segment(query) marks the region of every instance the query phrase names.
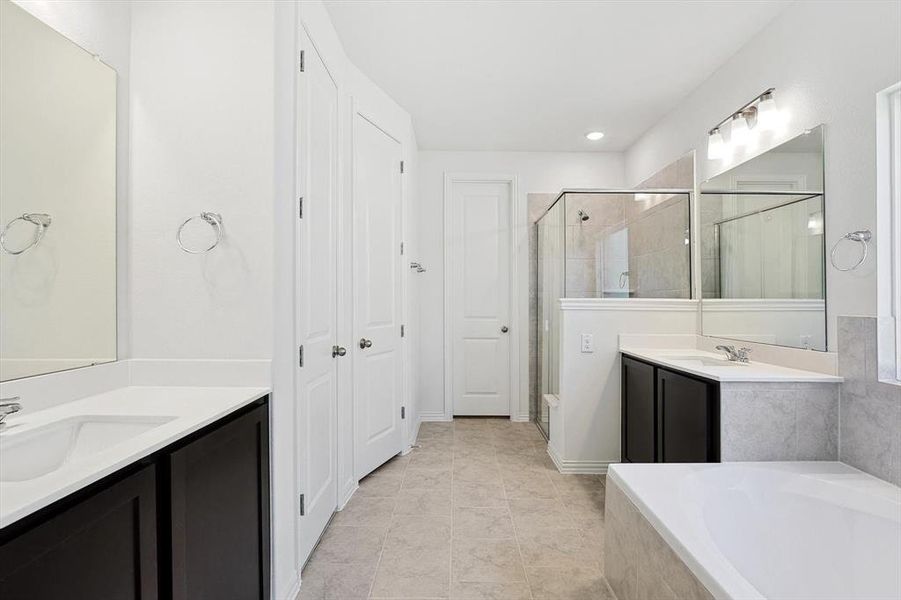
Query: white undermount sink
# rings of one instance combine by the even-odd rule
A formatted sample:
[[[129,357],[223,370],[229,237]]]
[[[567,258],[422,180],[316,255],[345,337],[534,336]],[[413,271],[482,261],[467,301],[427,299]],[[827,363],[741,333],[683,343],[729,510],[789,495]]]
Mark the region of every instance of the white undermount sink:
[[[175,419],[171,416],[128,416],[106,415],[83,415],[65,419],[22,432],[7,431],[0,435],[0,482],[20,482],[34,479],[55,471],[72,462],[78,461],[127,441]]]
[[[666,359],[674,361],[686,362],[690,362],[705,366],[730,367],[743,367],[749,364],[736,361],[731,361],[724,359],[715,358],[705,355],[694,355],[687,354],[683,355],[665,355]]]

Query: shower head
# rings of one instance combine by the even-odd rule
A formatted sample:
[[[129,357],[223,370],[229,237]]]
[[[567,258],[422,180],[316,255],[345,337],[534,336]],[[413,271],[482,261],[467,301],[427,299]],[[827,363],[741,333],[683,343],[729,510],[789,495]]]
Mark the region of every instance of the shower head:
[[[584,222],[590,219],[590,216],[583,210],[579,210],[577,214],[578,218],[579,218],[580,222]]]

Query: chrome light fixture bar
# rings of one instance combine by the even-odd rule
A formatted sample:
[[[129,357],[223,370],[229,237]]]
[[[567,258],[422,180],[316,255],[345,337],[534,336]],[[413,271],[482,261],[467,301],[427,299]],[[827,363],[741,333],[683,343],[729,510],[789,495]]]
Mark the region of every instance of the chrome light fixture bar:
[[[744,145],[750,137],[750,128],[758,126],[762,129],[771,130],[777,128],[779,123],[779,117],[774,98],[775,88],[768,88],[712,127],[708,132],[708,148],[707,157],[711,160],[722,158],[727,154],[727,147],[722,134],[722,127],[730,122],[730,145]]]

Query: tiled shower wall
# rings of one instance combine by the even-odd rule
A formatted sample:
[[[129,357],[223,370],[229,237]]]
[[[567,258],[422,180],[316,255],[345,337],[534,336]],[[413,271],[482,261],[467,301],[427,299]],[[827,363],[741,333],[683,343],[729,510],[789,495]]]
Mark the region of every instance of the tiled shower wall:
[[[838,351],[839,373],[845,380],[841,386],[839,416],[839,460],[897,485],[901,485],[901,386],[878,382],[877,319],[870,317],[840,317],[838,319]]]

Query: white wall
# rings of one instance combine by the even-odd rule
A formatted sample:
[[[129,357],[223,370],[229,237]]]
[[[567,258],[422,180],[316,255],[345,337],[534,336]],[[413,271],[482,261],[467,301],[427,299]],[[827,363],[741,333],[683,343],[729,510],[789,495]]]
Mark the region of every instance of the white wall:
[[[876,231],[876,180],[875,169],[876,93],[901,79],[901,4],[894,2],[856,1],[792,3],[787,9],[663,119],[642,136],[626,153],[626,179],[631,185],[690,149],[698,149],[699,180],[707,179],[749,157],[752,153],[737,153],[730,162],[706,160],[706,132],[722,118],[768,87],[775,87],[777,104],[790,115],[786,131],[762,139],[756,154],[811,127],[825,122],[826,166],[826,247],[847,231],[866,228]],[[829,266],[827,273],[828,340],[834,340],[836,315],[876,315],[876,281],[875,260],[855,271],[842,274]]]
[[[140,358],[195,358],[268,359],[272,353],[272,278],[274,7],[272,2],[167,3],[138,1],[132,8],[131,117],[132,169],[129,284],[132,302],[131,339],[132,356]],[[191,255],[180,250],[174,236],[181,221],[204,210],[221,213],[225,232],[220,246],[207,254]]]
[[[130,150],[129,112],[131,21],[131,5],[127,2],[110,2],[103,0],[85,0],[77,2],[48,2],[44,0],[13,0],[19,5],[45,23],[88,51],[97,55],[117,72],[116,125],[116,153],[117,293],[117,337],[118,355],[120,359],[130,357],[130,299],[128,287],[129,164]]]
[[[419,194],[417,219],[418,247],[408,258],[422,263],[428,272],[416,275],[420,284],[419,334],[421,341],[418,384],[419,409],[424,419],[444,419],[444,173],[477,173],[510,174],[517,176],[518,201],[523,208],[520,214],[527,214],[527,193],[558,192],[563,188],[615,188],[624,185],[623,155],[615,153],[468,152],[450,151],[421,151],[418,158]],[[523,223],[515,234],[517,250],[520,285],[513,298],[520,303],[519,313],[526,322],[517,324],[522,328],[528,324],[528,238],[527,224]],[[528,350],[521,358],[521,383],[520,414],[513,417],[528,416]]]
[[[621,439],[621,364],[619,350],[619,333],[694,334],[696,330],[697,301],[670,299],[568,299],[561,302],[560,382],[559,407],[550,413],[550,453],[561,470],[579,473],[604,473],[608,464],[620,461]],[[593,335],[594,353],[581,353],[581,334]]]

